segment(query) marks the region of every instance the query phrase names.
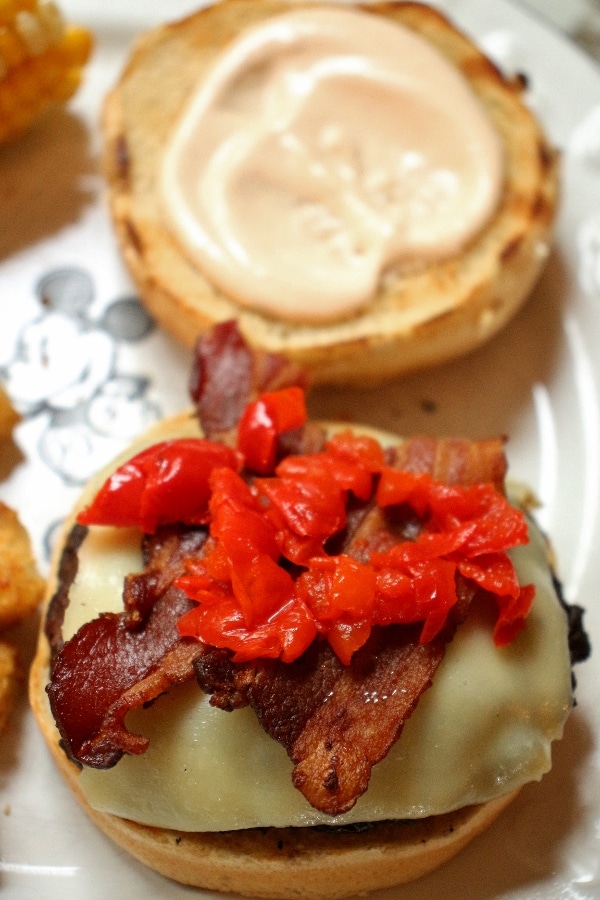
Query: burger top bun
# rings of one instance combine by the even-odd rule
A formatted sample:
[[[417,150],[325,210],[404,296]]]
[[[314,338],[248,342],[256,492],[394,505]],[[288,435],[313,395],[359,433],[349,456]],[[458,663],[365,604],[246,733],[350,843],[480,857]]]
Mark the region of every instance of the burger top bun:
[[[164,208],[163,165],[175,134],[197,90],[204,85],[225,51],[250,28],[307,5],[279,0],[223,0],[171,25],[164,25],[142,36],[104,106],[104,170],[119,245],[144,303],[160,323],[186,346],[216,322],[236,317],[245,336],[254,347],[284,353],[310,372],[313,383],[367,384],[454,358],[480,345],[508,322],[532,289],[548,255],[557,200],[557,156],[522,98],[523,82],[503,76],[482,53],[439,12],[413,2],[371,4],[360,8],[379,22],[394,23],[419,36],[463,77],[499,148],[502,166],[498,194],[488,213],[464,242],[432,258],[422,251],[384,266],[373,294],[330,315],[325,292],[303,311],[301,299],[292,313],[273,305],[267,308],[223,285],[231,274],[224,263],[221,281],[191,254]],[[302,279],[310,264],[295,247],[285,249]],[[274,244],[287,229],[289,217],[282,215],[270,232]],[[475,132],[460,125],[458,145],[467,147]],[[446,94],[448,79],[431,92],[436,102]],[[354,225],[361,233],[363,218],[352,212]],[[267,282],[273,286],[267,252]],[[282,245],[278,243],[271,259],[278,258]],[[365,225],[367,245],[373,235]],[[255,239],[249,222],[250,243]]]

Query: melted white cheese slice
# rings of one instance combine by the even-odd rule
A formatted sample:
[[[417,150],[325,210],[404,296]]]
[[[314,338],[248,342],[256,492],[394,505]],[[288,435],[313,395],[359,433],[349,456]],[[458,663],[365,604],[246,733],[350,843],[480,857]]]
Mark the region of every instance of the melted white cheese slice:
[[[512,552],[521,583],[536,582],[536,598],[524,632],[506,649],[495,648],[492,638],[493,609],[477,609],[452,642],[430,688],[424,695],[391,753],[374,768],[369,788],[350,812],[333,819],[313,809],[291,783],[292,766],[283,748],[263,732],[249,708],[227,713],[213,708],[194,682],[171,690],[149,708],[129,714],[127,727],[150,738],[150,749],[140,757],[125,757],[110,771],[83,770],[79,782],[93,808],[155,826],[194,831],[228,830],[262,826],[293,826],[428,816],[496,797],[533,780],[538,780],[551,766],[551,741],[560,738],[572,704],[566,616],[555,597],[543,537],[532,525],[530,545]],[[67,635],[102,610],[121,609],[121,587],[123,575],[141,568],[137,530],[92,529],[84,543],[66,624]]]

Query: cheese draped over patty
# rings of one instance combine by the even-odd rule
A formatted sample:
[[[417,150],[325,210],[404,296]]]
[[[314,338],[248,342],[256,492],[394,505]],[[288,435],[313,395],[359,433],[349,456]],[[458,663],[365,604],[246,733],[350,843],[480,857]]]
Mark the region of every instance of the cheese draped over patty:
[[[551,768],[551,742],[560,738],[573,702],[566,613],[557,599],[543,536],[531,521],[529,545],[510,551],[521,583],[536,583],[536,598],[525,629],[509,647],[497,648],[492,639],[494,608],[477,605],[467,621],[460,627],[432,681],[399,739],[385,759],[374,767],[369,787],[351,811],[333,818],[312,808],[292,784],[292,764],[283,747],[264,733],[250,708],[226,712],[214,708],[194,681],[171,689],[148,708],[129,713],[127,727],[150,738],[149,750],[141,756],[126,756],[110,770],[83,769],[79,782],[90,804],[97,810],[158,827],[201,832],[273,826],[303,826],[426,817],[492,799],[539,779]],[[71,592],[65,623],[65,639],[102,611],[121,611],[124,575],[142,569],[139,530],[91,527],[81,549],[79,571]]]

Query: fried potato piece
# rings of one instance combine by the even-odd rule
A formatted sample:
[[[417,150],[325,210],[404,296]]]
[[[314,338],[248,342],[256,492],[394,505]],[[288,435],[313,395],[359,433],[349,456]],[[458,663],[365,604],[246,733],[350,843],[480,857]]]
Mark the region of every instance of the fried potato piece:
[[[6,440],[11,437],[13,428],[20,420],[20,416],[13,407],[8,396],[0,384],[0,441]]]
[[[38,573],[28,533],[13,510],[0,501],[0,630],[19,623],[32,614],[41,601],[44,590],[44,582]]]
[[[20,521],[16,512],[0,501],[0,631],[19,623],[32,614],[41,601],[44,590],[44,582],[38,573],[28,532]],[[0,733],[6,729],[16,699],[19,682],[25,678],[17,647],[6,641],[0,639]],[[20,420],[20,416],[13,407],[4,388],[0,384],[0,442],[7,441],[11,438],[14,427]]]
[[[16,697],[18,685],[23,678],[23,673],[19,659],[17,648],[6,642],[0,640],[0,733],[6,729]]]

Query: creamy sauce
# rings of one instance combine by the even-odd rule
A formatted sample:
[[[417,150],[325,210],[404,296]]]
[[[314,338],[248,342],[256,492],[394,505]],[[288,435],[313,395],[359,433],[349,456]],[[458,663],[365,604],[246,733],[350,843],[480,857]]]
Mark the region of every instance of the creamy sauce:
[[[217,286],[241,304],[289,320],[316,322],[349,316],[371,300],[383,274],[390,266],[440,259],[457,252],[482,229],[497,207],[503,179],[503,158],[500,140],[465,78],[426,41],[408,29],[368,13],[337,7],[286,12],[246,32],[228,48],[194,94],[168,143],[159,187],[165,221],[187,255]]]
[[[452,641],[434,679],[389,755],[373,769],[370,786],[352,811],[334,819],[313,809],[291,783],[292,766],[284,749],[264,733],[250,708],[227,713],[213,708],[194,682],[172,688],[149,708],[129,713],[127,727],[150,738],[149,750],[141,756],[124,757],[114,768],[104,771],[83,769],[79,782],[93,808],[147,824],[190,831],[226,830],[253,827],[343,823],[391,818],[418,818],[489,800],[542,777],[551,767],[551,743],[561,737],[572,703],[566,615],[557,601],[541,533],[531,524],[529,544],[510,552],[521,583],[536,583],[536,597],[524,631],[507,649],[496,648],[492,639],[493,610],[477,608]],[[65,638],[101,612],[122,610],[122,580],[127,573],[141,570],[140,535],[136,529],[91,528],[80,552],[80,564],[65,622]],[[181,429],[190,434],[193,427],[189,422]]]

